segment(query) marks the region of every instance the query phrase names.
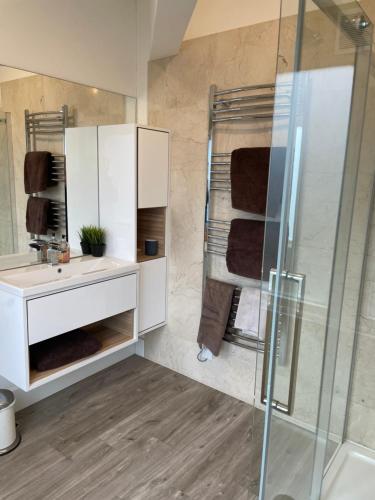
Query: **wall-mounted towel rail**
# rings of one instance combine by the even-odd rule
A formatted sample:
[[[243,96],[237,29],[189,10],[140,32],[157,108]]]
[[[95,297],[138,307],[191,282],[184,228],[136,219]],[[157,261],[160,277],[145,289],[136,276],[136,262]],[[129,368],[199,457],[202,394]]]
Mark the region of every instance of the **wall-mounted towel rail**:
[[[209,258],[213,256],[226,257],[229,231],[231,222],[227,220],[214,219],[211,214],[211,198],[216,193],[225,196],[226,191],[230,197],[231,189],[231,152],[220,151],[215,148],[215,133],[216,127],[220,126],[220,131],[230,135],[232,123],[245,122],[252,122],[252,131],[258,124],[263,132],[265,126],[270,127],[275,118],[286,124],[289,117],[291,84],[284,85],[282,91],[277,93],[277,100],[275,100],[275,83],[267,83],[254,85],[237,87],[226,89],[217,89],[216,86],[211,86],[209,100],[209,123],[207,187],[205,218],[204,259],[203,286],[211,273],[212,269]],[[227,329],[225,336],[225,340],[239,346],[258,351],[264,351],[264,343],[240,330],[233,328],[241,287],[235,293]],[[246,213],[245,218],[263,221],[276,219],[268,219],[264,216]],[[249,282],[244,279],[244,287]],[[227,124],[224,129],[220,124]]]
[[[51,179],[56,182],[61,182],[65,184],[66,180],[66,170],[65,155],[55,154],[53,154],[52,165]]]

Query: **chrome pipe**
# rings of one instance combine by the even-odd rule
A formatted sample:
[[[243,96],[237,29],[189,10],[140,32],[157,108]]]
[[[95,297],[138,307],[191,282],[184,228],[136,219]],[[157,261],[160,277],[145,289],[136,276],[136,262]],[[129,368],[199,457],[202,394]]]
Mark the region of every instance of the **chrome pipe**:
[[[271,109],[290,108],[290,104],[288,103],[283,103],[275,105],[272,101],[272,103],[261,105],[246,106],[230,107],[226,109],[225,108],[217,109],[213,110],[214,114],[233,112],[250,111],[265,109]]]
[[[218,123],[216,122],[234,121],[255,120],[272,118],[272,119],[289,117],[290,115],[286,113],[284,114],[280,113],[278,114],[269,114],[249,115],[231,116],[220,118],[215,118],[214,117],[213,122]]]
[[[213,102],[214,106],[220,105],[224,105],[232,103],[241,102],[252,101],[261,100],[265,100],[274,99],[275,95],[274,93],[270,94],[263,94],[259,95],[245,96],[235,97],[227,99],[220,99]]]
[[[214,96],[223,95],[231,93],[244,92],[242,91],[256,90],[268,88],[275,88],[277,84],[273,83],[268,83],[270,84],[261,84],[248,86],[232,88],[233,89],[228,89],[214,92]]]

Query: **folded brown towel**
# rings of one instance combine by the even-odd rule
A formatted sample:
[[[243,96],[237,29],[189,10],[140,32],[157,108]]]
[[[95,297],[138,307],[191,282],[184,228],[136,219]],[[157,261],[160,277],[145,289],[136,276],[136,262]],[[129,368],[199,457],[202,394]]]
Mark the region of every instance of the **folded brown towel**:
[[[28,232],[34,234],[43,235],[47,234],[48,230],[48,219],[50,202],[47,198],[29,197],[27,204],[26,215],[26,227]]]
[[[204,345],[216,356],[218,356],[230,313],[233,293],[235,286],[212,279],[207,279],[204,294],[202,311],[198,336],[197,340],[200,346]]]
[[[229,272],[242,276],[259,280],[261,279],[263,253],[264,231],[265,222],[260,221],[241,219],[232,219],[228,240],[228,244],[226,258],[227,267]]]
[[[234,150],[231,156],[231,189],[232,207],[241,210],[264,215],[266,212],[268,181],[269,171],[270,147],[258,147],[256,148],[242,148]]]
[[[92,334],[79,330],[72,331],[30,346],[30,363],[32,368],[39,371],[43,371],[57,368],[66,364],[71,363],[85,357],[95,354],[102,346],[101,342]]]
[[[25,193],[30,194],[44,191],[50,185],[55,184],[51,181],[52,165],[52,156],[50,152],[44,151],[35,151],[26,153],[24,163],[24,179]]]

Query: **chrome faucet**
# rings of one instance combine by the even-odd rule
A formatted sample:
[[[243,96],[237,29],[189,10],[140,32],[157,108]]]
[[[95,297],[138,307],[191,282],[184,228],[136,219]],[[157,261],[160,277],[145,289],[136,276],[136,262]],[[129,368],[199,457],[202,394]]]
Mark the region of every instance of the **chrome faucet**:
[[[29,246],[32,252],[33,251],[37,252],[37,261],[42,263],[47,261],[48,242],[45,240],[33,240],[29,245]]]

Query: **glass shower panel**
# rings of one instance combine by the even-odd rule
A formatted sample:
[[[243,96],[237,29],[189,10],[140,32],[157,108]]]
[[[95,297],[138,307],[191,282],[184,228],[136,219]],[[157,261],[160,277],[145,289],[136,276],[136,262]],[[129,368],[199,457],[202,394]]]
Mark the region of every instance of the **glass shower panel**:
[[[355,188],[367,81],[368,60],[359,61],[357,47],[363,45],[366,51],[369,46],[369,36],[357,30],[361,12],[357,5],[354,13],[352,3],[347,13],[332,2],[301,2],[298,16],[293,10],[295,2],[284,1],[280,30],[277,96],[290,93],[290,117],[288,127],[276,122],[273,130],[264,260],[271,247],[271,240],[275,233],[275,213],[278,219],[279,251],[272,280],[263,283],[263,298],[268,304],[267,337],[263,368],[262,398],[267,404],[260,493],[260,499],[272,499],[284,494],[296,500],[318,499],[326,454],[330,457],[338,443],[328,437],[335,363]],[[276,196],[283,168],[276,153],[284,147],[286,154],[282,203]]]
[[[11,254],[17,251],[15,223],[15,213],[14,186],[13,167],[11,161],[9,148],[8,125],[9,118],[6,113],[0,112],[0,255],[4,255]]]

